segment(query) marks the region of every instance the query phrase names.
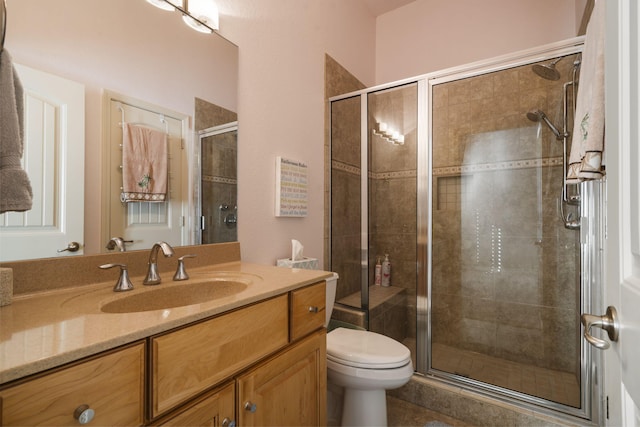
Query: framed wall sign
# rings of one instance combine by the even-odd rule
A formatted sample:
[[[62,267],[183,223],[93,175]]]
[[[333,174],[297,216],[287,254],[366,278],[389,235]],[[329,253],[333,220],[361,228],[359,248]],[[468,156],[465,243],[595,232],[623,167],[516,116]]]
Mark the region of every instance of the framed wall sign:
[[[276,182],[275,215],[278,217],[303,217],[307,215],[307,205],[308,201],[307,194],[307,166],[304,162],[288,159],[278,156],[276,159]]]

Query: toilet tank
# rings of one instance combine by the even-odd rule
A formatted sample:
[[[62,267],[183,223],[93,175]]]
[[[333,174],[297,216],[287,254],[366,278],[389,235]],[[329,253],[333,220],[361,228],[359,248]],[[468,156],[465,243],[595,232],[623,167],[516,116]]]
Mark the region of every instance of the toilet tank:
[[[326,305],[325,309],[326,317],[325,327],[328,327],[331,317],[332,312],[334,307],[335,300],[337,287],[338,274],[334,272],[333,277],[325,279],[326,281]]]

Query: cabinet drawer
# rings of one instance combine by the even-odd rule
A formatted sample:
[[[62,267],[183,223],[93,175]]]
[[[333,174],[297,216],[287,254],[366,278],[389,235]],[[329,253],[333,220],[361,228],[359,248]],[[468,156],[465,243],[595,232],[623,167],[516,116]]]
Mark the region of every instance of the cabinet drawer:
[[[197,399],[185,408],[182,408],[161,421],[158,425],[165,427],[189,427],[212,426],[221,427],[226,418],[228,425],[235,419],[235,383],[231,382],[199,399]]]
[[[34,379],[0,391],[1,409],[2,418],[0,425],[7,426],[43,425],[52,426],[79,425],[74,416],[75,409],[82,405],[87,405],[96,412],[90,425],[113,425],[124,426],[141,425],[144,421],[143,417],[144,387],[144,343],[132,346]]]
[[[291,313],[290,319],[291,325],[291,341],[296,340],[323,326],[325,322],[326,312],[326,285],[324,281],[291,292],[291,303],[290,307]]]
[[[251,364],[285,346],[288,342],[288,304],[287,295],[283,295],[161,336],[152,338],[152,381],[151,385],[152,399],[152,419],[193,396],[211,387]]]

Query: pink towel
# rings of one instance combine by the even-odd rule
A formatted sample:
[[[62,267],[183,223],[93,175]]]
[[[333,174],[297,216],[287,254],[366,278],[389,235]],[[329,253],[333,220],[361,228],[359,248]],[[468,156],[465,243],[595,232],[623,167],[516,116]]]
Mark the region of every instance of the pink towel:
[[[567,183],[577,183],[583,180],[600,179],[604,174],[603,158],[604,146],[604,50],[605,0],[598,0],[594,7],[587,29],[581,67],[580,80],[577,97],[577,102],[571,149],[569,160],[569,168],[567,174]]]
[[[168,199],[167,195],[168,161],[167,134],[142,126],[125,124],[123,131],[123,189],[121,195],[121,202],[163,202]]]

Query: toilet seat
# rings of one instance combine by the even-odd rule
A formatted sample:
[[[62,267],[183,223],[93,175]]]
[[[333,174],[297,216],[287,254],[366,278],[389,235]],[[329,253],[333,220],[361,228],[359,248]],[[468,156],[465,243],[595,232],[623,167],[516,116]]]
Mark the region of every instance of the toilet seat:
[[[411,362],[410,350],[400,343],[386,336],[374,332],[342,328],[338,328],[327,334],[327,359],[342,365],[366,369],[392,369],[405,366]]]

